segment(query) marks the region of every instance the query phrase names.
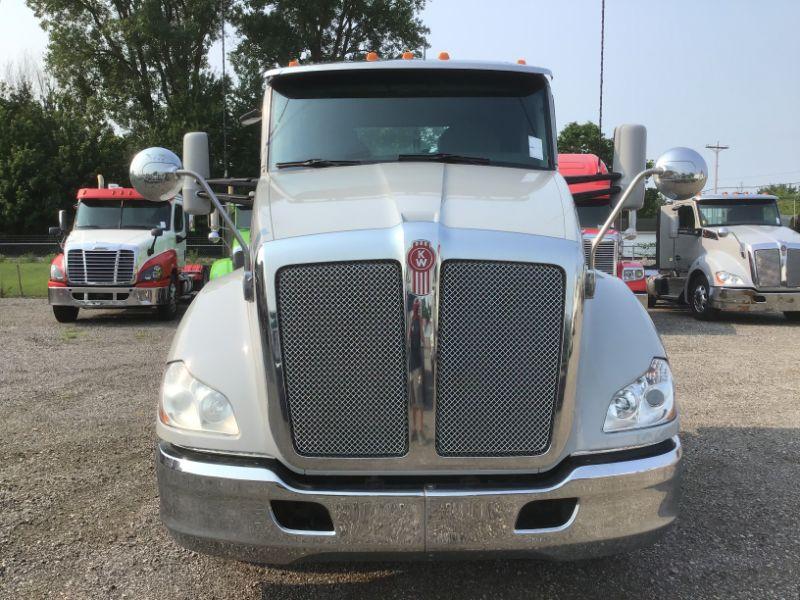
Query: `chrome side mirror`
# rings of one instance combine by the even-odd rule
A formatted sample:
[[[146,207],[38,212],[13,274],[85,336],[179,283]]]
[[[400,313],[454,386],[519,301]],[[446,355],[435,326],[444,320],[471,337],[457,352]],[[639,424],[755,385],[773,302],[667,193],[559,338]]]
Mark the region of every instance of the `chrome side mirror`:
[[[63,232],[67,232],[69,228],[69,225],[67,211],[62,209],[58,213],[58,217],[59,229]]]
[[[707,164],[701,155],[692,149],[683,147],[675,147],[662,154],[655,163],[654,181],[660,193],[672,200],[683,200],[691,198],[701,192],[707,180]]]
[[[171,199],[182,189],[183,177],[177,174],[181,167],[181,160],[172,152],[164,148],[154,147],[139,152],[132,161],[130,167],[130,179],[133,186],[145,199],[152,201],[166,201]]]
[[[208,241],[215,244],[220,242],[221,241],[221,237],[218,231],[213,230],[209,232],[208,237]]]
[[[716,231],[717,234],[720,238],[725,237],[729,235],[730,231],[728,228],[724,227],[719,227]]]

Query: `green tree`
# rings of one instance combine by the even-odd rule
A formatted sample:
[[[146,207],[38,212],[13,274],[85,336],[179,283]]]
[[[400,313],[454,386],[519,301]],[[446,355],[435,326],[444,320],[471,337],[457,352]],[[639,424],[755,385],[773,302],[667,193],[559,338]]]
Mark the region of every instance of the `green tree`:
[[[96,185],[96,174],[103,173],[108,181],[127,181],[127,149],[125,140],[116,135],[110,126],[86,113],[83,106],[69,95],[52,89],[36,94],[30,81],[24,80],[15,84],[0,83],[0,160],[0,232],[41,234],[46,233],[48,225],[55,225],[57,210],[70,208],[75,202],[75,193],[78,188]]]
[[[800,187],[790,184],[770,184],[759,189],[757,193],[764,194],[777,195],[780,208],[782,214],[787,215],[795,215],[800,205]]]
[[[564,127],[559,134],[557,142],[559,153],[577,153],[584,154],[588,153],[598,155],[611,170],[613,163],[613,141],[605,136],[596,124],[588,121],[582,124],[571,122]]]
[[[49,36],[46,60],[59,84],[99,119],[108,118],[131,136],[136,146],[159,144],[179,150],[183,132],[200,129],[211,132],[212,143],[220,144],[223,82],[209,69],[207,58],[210,46],[220,33],[221,17],[229,0],[27,0]]]

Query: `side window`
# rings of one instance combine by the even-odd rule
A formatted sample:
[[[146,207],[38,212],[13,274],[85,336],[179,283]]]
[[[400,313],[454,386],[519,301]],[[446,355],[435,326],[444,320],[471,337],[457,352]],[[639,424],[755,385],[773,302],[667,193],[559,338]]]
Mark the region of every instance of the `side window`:
[[[174,231],[179,232],[183,231],[184,227],[184,219],[182,205],[176,205],[175,210],[173,224],[174,222]]]
[[[678,213],[679,221],[678,225],[679,231],[685,232],[692,231],[696,228],[695,219],[693,209],[691,206],[686,205],[679,208]]]

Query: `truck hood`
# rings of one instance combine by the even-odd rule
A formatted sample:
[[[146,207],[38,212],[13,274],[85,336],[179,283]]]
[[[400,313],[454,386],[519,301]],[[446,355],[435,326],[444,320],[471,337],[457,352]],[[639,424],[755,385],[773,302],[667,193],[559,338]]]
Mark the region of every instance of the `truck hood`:
[[[261,223],[271,220],[274,239],[340,231],[387,228],[414,221],[435,222],[447,227],[491,230],[539,235],[577,240],[579,234],[571,198],[562,177],[553,171],[534,171],[515,168],[416,162],[403,162],[314,169],[288,170],[271,174],[269,185],[270,215],[261,216]]]
[[[747,245],[752,245],[762,243],[800,243],[800,234],[787,227],[783,227],[752,225],[738,225],[727,227],[731,234],[735,236],[740,243]]]
[[[78,229],[70,232],[66,242],[66,246],[75,245],[85,249],[102,248],[104,247],[115,248],[122,245],[126,246],[147,247],[152,243],[152,236],[149,230],[129,229]]]

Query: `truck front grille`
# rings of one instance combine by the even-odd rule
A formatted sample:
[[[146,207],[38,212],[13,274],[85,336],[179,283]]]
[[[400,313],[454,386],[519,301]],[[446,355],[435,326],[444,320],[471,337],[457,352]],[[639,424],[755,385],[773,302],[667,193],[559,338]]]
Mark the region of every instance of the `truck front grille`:
[[[134,252],[130,250],[70,250],[67,255],[67,274],[70,284],[128,284],[133,282],[134,276]]]
[[[595,265],[596,269],[611,275],[616,275],[617,253],[617,243],[613,240],[603,240],[597,248]],[[583,246],[586,263],[589,264],[592,240],[583,238]]]
[[[298,454],[308,456],[353,457],[403,456],[408,450],[408,404],[402,278],[399,263],[392,261],[376,261],[290,266],[278,271],[276,282],[284,376],[293,442]]]
[[[440,456],[533,456],[546,452],[550,443],[554,410],[559,393],[565,290],[565,273],[556,266],[537,264],[451,260],[443,264],[440,288],[436,406],[436,449]]]
[[[793,249],[789,248],[787,256],[787,287],[800,287],[800,249]]]
[[[767,249],[755,250],[754,255],[754,261],[756,269],[756,280],[759,287],[781,287],[781,268],[780,251],[776,247],[775,249]]]

